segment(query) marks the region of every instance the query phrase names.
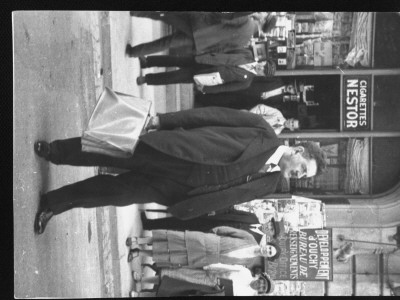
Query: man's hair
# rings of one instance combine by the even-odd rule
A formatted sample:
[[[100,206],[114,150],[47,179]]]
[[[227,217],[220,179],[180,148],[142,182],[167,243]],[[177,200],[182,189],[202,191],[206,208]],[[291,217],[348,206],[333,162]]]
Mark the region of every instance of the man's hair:
[[[308,159],[315,159],[317,164],[317,171],[316,175],[320,175],[326,171],[327,165],[326,159],[326,155],[325,151],[320,148],[315,142],[302,142],[294,145],[296,146],[300,146],[304,147],[305,150],[302,156]]]
[[[267,77],[273,77],[275,74],[276,68],[276,64],[272,59],[268,59],[267,58],[266,63],[264,66],[264,75]]]
[[[263,24],[262,26],[262,30],[264,33],[268,33],[269,32],[275,27],[277,22],[277,18],[276,16],[268,15],[265,19]]]
[[[270,277],[266,272],[262,272],[259,276],[259,280],[261,278],[266,281],[265,289],[261,292],[262,294],[265,293],[265,294],[272,293],[274,290],[275,286],[272,279]]]
[[[277,244],[273,242],[267,242],[267,245],[271,245],[271,246],[275,247],[276,250],[276,254],[275,255],[271,257],[267,257],[268,262],[269,261],[273,261],[279,258],[279,257],[281,253],[281,249],[278,244]]]

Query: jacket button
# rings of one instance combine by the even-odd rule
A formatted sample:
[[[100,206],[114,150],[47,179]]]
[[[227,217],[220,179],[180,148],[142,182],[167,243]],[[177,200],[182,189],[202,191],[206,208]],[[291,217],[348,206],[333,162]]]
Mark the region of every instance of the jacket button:
[[[247,78],[247,75],[244,75],[244,78]]]

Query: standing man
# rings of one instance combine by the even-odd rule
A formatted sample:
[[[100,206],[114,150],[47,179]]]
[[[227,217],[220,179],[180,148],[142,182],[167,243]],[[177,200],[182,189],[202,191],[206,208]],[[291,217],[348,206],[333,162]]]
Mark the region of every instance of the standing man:
[[[187,230],[209,232],[212,228],[220,226],[227,226],[244,230],[252,234],[259,244],[264,235],[266,234],[276,239],[280,235],[282,225],[273,218],[265,224],[260,224],[259,220],[254,213],[233,209],[235,208],[231,208],[222,212],[218,212],[214,215],[201,216],[190,220],[181,220],[174,217],[170,217],[155,219],[147,219],[145,212],[141,212],[141,218],[144,230],[164,229],[175,230]]]
[[[212,94],[224,92],[238,91],[249,87],[256,76],[271,77],[275,74],[276,67],[275,63],[271,60],[260,62],[255,61],[251,50],[242,47],[241,49],[233,50],[229,52],[217,54],[209,59],[201,61],[196,57],[189,56],[185,57],[167,56],[152,56],[140,58],[140,62],[141,68],[145,68],[157,66],[167,67],[174,66],[180,67],[180,70],[151,74],[147,74],[143,77],[138,77],[136,83],[140,85],[146,83],[150,85],[159,85],[185,83],[196,83],[196,88],[204,94]],[[206,75],[211,78],[217,75],[218,79],[212,83],[204,83],[196,81],[195,75]]]
[[[248,46],[253,35],[258,32],[267,32],[275,26],[277,18],[267,13],[238,12],[234,13],[202,12],[173,12],[131,11],[129,15],[137,17],[146,17],[155,20],[163,21],[177,29],[177,32],[154,41],[137,45],[133,47],[128,44],[125,52],[131,57],[138,57],[156,53],[173,48],[185,47],[189,46],[193,48],[193,55],[198,56],[210,57],[210,53],[220,53],[241,48]]]
[[[292,131],[296,130],[300,128],[299,120],[292,118],[286,119],[281,112],[277,109],[263,104],[259,104],[249,110],[250,112],[261,115],[271,126],[274,130],[277,136],[282,132],[282,130],[286,128]]]
[[[197,104],[201,106],[215,106],[228,107],[238,109],[250,109],[259,104],[265,104],[276,108],[279,107],[284,107],[283,96],[286,94],[294,95],[296,91],[294,86],[291,82],[287,82],[285,78],[277,77],[255,77],[251,85],[247,88],[243,90],[231,93],[231,92],[216,94],[205,94],[197,93],[195,99]]]
[[[65,164],[79,166],[109,166],[131,170],[118,176],[100,175],[53,190],[42,195],[39,210],[35,219],[35,232],[42,234],[51,217],[73,208],[81,207],[90,208],[109,205],[124,206],[136,203],[146,203],[155,202],[169,207],[168,211],[174,216],[184,220],[193,218],[240,203],[265,196],[274,192],[280,176],[298,178],[315,176],[326,168],[325,153],[314,143],[302,143],[291,147],[283,146],[271,127],[261,116],[247,112],[223,108],[208,107],[168,113],[151,118],[146,129],[157,129],[141,136],[133,155],[128,158],[117,158],[99,154],[82,152],[81,137],[62,140],[56,140],[49,144],[41,141],[35,143],[35,152],[41,157],[55,164]]]

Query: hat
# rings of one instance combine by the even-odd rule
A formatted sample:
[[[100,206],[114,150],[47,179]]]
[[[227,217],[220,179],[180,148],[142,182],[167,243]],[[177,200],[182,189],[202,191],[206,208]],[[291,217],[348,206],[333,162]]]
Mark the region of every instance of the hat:
[[[276,223],[274,218],[271,218],[271,222],[274,228],[274,233],[273,238],[275,239],[279,236],[281,232],[284,233],[285,231],[284,225],[284,221],[282,220]]]
[[[263,293],[268,294],[273,292],[275,288],[275,284],[273,280],[271,278],[269,274],[265,272],[262,272],[260,275],[261,278],[265,279],[268,283],[268,287],[265,291],[265,292]]]

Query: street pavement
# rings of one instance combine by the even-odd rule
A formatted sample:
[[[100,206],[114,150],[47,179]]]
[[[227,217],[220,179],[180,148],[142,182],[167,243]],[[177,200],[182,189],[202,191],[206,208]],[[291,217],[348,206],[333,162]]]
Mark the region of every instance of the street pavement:
[[[162,69],[140,70],[138,60],[127,57],[124,52],[127,41],[133,44],[152,40],[168,33],[170,29],[160,22],[130,17],[128,12],[34,11],[22,11],[13,13],[14,90],[13,191],[14,219],[14,295],[18,298],[47,297],[85,298],[98,297],[126,297],[135,285],[131,276],[132,269],[140,273],[140,261],[136,260],[132,265],[127,262],[128,249],[125,245],[125,238],[130,235],[140,236],[152,234],[142,230],[139,210],[149,208],[163,208],[157,204],[135,205],[120,208],[110,207],[91,209],[74,209],[53,218],[42,235],[36,236],[33,232],[33,223],[39,200],[39,194],[98,174],[100,169],[93,167],[56,166],[40,159],[33,153],[33,143],[38,140],[48,141],[80,136],[85,128],[98,98],[104,87],[108,86],[117,91],[153,100],[152,114],[188,108],[192,106],[192,85],[150,86],[137,86],[135,81],[140,72],[162,71]],[[149,217],[158,217],[164,214],[149,213]]]

